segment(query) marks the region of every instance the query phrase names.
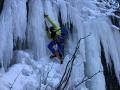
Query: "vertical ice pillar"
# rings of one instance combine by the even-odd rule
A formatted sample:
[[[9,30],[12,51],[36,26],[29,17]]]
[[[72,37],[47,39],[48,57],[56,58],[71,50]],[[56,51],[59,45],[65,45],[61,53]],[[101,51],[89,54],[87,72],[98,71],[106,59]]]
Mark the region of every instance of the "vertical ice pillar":
[[[45,0],[44,3],[44,8],[45,14],[49,15],[52,20],[58,25],[59,25],[58,20],[58,15],[57,14],[58,10],[55,4],[56,3],[52,4],[52,0]],[[52,26],[50,23],[46,22],[48,27]]]
[[[94,33],[92,33],[90,37],[89,35],[89,37],[85,39],[85,43],[86,47],[85,46],[86,50],[86,57],[85,68],[85,72],[87,77],[90,77],[99,71],[103,71],[103,68],[101,62],[100,53],[100,49],[98,43],[97,45],[97,40],[94,35]],[[102,90],[106,90],[105,85],[105,79],[103,73],[104,72],[100,72],[87,82],[87,88],[89,88],[89,90],[100,90],[98,89]],[[85,23],[85,29],[87,33],[86,34],[89,32],[93,32],[92,31],[90,31],[94,29],[91,27],[94,27],[89,24],[91,23]],[[97,30],[97,27],[96,28]]]
[[[110,66],[112,66],[112,62],[113,62],[116,76],[120,84],[120,74],[119,76],[120,72],[120,68],[118,68],[120,65],[119,57],[119,53],[117,43],[115,40],[114,34],[112,28],[111,30],[111,25],[112,27],[110,20],[109,22],[108,18],[104,17],[101,18],[100,16],[99,18],[97,18],[91,21],[91,26],[93,27],[92,30],[96,32],[93,33],[98,37],[98,40],[96,41],[100,40],[102,45],[103,45],[103,47],[105,54],[106,61],[105,61],[110,68],[114,68]],[[117,34],[116,36],[118,37]],[[95,22],[95,26],[94,24]]]
[[[2,12],[0,18],[0,35],[1,33],[0,37],[0,41],[1,39],[0,44],[0,62],[1,66],[5,68],[6,70],[9,65],[10,65],[12,57],[13,47],[13,36],[12,21],[12,14],[11,10],[12,12],[11,5],[11,1],[9,0],[5,0]]]
[[[42,0],[30,0],[29,3],[29,8],[28,19],[27,34],[28,47],[31,49],[32,49],[34,55],[36,59],[40,59],[42,57],[46,55],[46,51],[45,36],[46,38],[45,33],[46,33],[45,31],[44,20],[44,16],[43,7]]]
[[[84,26],[83,22],[82,24],[82,19],[80,18],[78,14],[80,14],[76,11],[78,10],[74,8],[69,6],[68,13],[69,17],[68,17],[70,21],[70,22],[73,26],[72,31],[72,36],[71,34],[72,38],[70,40],[69,45],[70,43],[69,48],[70,53],[74,53],[74,51],[79,40],[81,38],[85,37],[84,31],[85,32],[83,28]],[[70,84],[74,85],[72,86],[76,85],[75,86],[81,81],[82,81],[82,80],[85,76],[84,70],[85,72],[84,65],[85,60],[86,62],[85,57],[85,45],[84,40],[81,40],[80,45],[80,47],[78,51],[79,53],[76,54],[76,57],[73,68],[73,73],[72,73],[70,81],[71,81]],[[82,90],[82,88],[86,88],[86,86],[84,82],[83,84],[82,84],[75,88],[75,90]]]
[[[68,21],[67,18],[68,20],[67,15],[67,5],[65,1],[64,0],[60,0],[58,1],[59,5],[60,11],[59,11],[61,15],[61,18],[62,24],[67,24]]]
[[[11,0],[12,4],[12,10],[13,22],[14,28],[13,29],[15,45],[16,45],[16,42],[18,44],[18,48],[20,48],[20,50],[23,46],[22,45],[23,41],[25,41],[25,36],[26,28],[27,20],[26,22],[27,17],[26,14],[27,16],[26,2],[28,0]]]

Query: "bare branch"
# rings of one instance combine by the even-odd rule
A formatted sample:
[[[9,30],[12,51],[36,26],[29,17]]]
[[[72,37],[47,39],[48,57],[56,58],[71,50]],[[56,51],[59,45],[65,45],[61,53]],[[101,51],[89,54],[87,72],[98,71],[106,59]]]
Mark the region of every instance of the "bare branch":
[[[54,61],[53,63],[50,68],[50,69],[47,73],[46,77],[45,78],[45,85],[49,74],[53,68],[54,64]]]
[[[22,70],[17,74],[17,76],[14,80],[10,87],[10,90],[12,90],[12,89],[14,85],[21,73],[25,66],[24,66]]]
[[[74,62],[76,58],[76,54],[79,49],[81,40],[84,39],[85,39],[91,35],[87,35],[89,36],[86,36],[82,38],[80,38],[78,42],[74,52],[70,61],[69,60],[66,66],[65,71],[58,86],[57,86],[56,90],[64,90],[68,83],[71,76],[71,74]]]
[[[76,86],[75,84],[75,88],[76,88],[83,83],[86,82],[91,79],[95,76],[101,72],[102,72],[104,71],[100,71],[100,70],[94,74],[86,79],[84,78],[86,77],[83,78],[81,82],[79,82]]]

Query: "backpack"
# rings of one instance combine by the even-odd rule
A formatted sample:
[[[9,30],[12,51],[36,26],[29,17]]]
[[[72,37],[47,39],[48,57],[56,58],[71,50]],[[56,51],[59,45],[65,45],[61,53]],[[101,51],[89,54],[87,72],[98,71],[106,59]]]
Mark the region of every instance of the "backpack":
[[[61,29],[61,36],[65,39],[69,38],[68,37],[68,31],[65,27]]]
[[[66,28],[61,28],[61,35],[58,35],[56,38],[56,42],[59,43],[64,43],[68,37],[68,32]]]

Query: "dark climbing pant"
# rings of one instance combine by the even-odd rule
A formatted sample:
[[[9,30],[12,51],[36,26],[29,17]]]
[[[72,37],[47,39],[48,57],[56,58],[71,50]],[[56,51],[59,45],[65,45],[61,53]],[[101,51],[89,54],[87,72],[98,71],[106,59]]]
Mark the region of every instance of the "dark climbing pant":
[[[48,44],[48,46],[49,50],[53,53],[51,54],[55,54],[55,50],[56,51],[54,48],[55,45],[57,45],[57,50],[60,55],[63,56],[64,52],[64,47],[63,43],[58,43],[54,40],[52,41]]]

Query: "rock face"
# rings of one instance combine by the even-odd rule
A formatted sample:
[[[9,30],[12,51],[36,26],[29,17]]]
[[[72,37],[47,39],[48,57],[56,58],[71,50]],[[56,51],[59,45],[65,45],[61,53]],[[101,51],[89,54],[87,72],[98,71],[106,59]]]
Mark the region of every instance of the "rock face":
[[[0,14],[3,8],[4,0],[0,0]]]
[[[120,28],[120,9],[118,9],[112,13],[114,13],[115,14],[110,16],[110,17],[112,24],[119,28]]]
[[[106,83],[106,90],[119,90],[120,88],[119,82],[118,81],[115,75],[115,71],[114,68],[113,68],[112,69],[111,71],[108,67],[107,69],[107,65],[106,62],[103,61],[107,60],[105,58],[105,54],[103,50],[103,48],[101,45],[102,50],[101,51],[101,58],[104,70],[105,79]],[[114,67],[113,62],[112,63],[112,67],[113,67]]]
[[[117,0],[119,3],[120,5],[120,0]]]

